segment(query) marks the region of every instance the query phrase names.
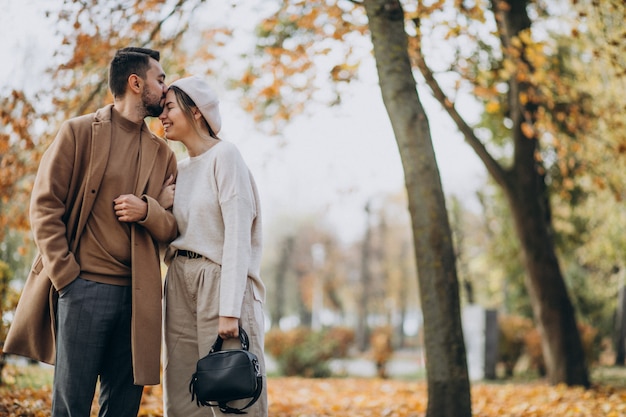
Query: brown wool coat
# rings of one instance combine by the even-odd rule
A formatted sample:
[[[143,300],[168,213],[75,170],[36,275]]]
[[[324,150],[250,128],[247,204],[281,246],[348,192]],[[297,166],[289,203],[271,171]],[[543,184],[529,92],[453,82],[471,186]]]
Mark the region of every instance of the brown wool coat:
[[[51,364],[55,361],[54,311],[57,297],[56,289],[62,288],[74,280],[80,273],[80,267],[73,256],[91,210],[106,168],[111,142],[111,104],[91,114],[72,119],[64,123],[56,137],[42,158],[31,197],[30,221],[35,241],[39,251],[26,282],[2,351],[28,357]],[[158,244],[170,242],[177,234],[176,222],[171,212],[163,209],[156,200],[166,179],[172,174],[176,175],[176,158],[166,142],[151,134],[144,124],[139,177],[135,194],[144,198],[148,203],[148,216],[141,222],[131,224],[132,282],[132,338],[134,377],[136,385],[154,385],[160,383],[161,310],[162,285]]]

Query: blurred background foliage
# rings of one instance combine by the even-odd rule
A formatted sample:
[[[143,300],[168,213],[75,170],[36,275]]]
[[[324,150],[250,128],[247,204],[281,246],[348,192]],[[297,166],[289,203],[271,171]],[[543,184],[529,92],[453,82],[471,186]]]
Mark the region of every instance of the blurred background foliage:
[[[0,341],[4,339],[17,298],[35,251],[28,230],[28,197],[39,158],[63,119],[90,111],[111,100],[106,87],[106,70],[112,51],[132,43],[161,50],[164,66],[173,79],[191,72],[208,74],[240,92],[240,104],[261,130],[275,132],[306,110],[307,100],[337,105],[352,80],[358,78],[366,21],[358,6],[349,1],[267,2],[257,9],[261,17],[251,35],[235,62],[220,59],[234,41],[236,15],[245,11],[234,2],[221,6],[222,19],[203,21],[214,1],[52,1],[45,11],[54,22],[60,41],[42,87],[34,92],[16,91],[0,96]],[[597,363],[604,352],[612,350],[618,294],[626,278],[625,196],[626,102],[624,4],[620,1],[581,1],[536,1],[536,23],[543,35],[540,40],[524,40],[536,51],[537,81],[553,112],[542,114],[533,128],[541,132],[541,146],[536,158],[545,166],[556,245],[569,292],[576,309],[583,342],[590,363]],[[277,358],[282,373],[289,375],[323,376],[328,374],[327,360],[370,352],[383,365],[395,350],[420,348],[421,317],[406,194],[392,189],[389,194],[376,196],[363,209],[367,218],[361,239],[345,243],[321,213],[293,213],[267,223],[263,276],[268,288],[267,352]],[[454,235],[463,305],[477,304],[500,311],[501,359],[506,375],[512,374],[521,357],[526,356],[530,368],[543,369],[539,337],[534,327],[519,245],[506,199],[496,184],[488,181],[478,193],[480,210],[471,209],[451,194],[447,204]],[[440,72],[454,74],[451,92],[469,94],[482,112],[475,129],[483,135],[489,149],[504,162],[514,157],[507,142],[506,109],[495,72],[515,70],[486,64],[495,49],[479,37],[483,28],[467,20],[432,21],[432,38],[455,40],[453,34],[465,33],[465,40],[455,39],[460,50],[466,41],[476,46],[468,57],[456,51]],[[384,340],[376,339],[384,325],[389,329]],[[156,132],[162,131],[156,119],[149,123]],[[433,4],[452,8],[444,0]],[[427,48],[438,47],[433,39]],[[453,2],[462,9],[465,2]]]

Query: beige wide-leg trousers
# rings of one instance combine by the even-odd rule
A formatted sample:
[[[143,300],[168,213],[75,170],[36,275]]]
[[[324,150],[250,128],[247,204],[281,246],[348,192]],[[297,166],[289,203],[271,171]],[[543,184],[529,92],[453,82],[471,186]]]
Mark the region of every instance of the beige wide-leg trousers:
[[[183,256],[177,256],[172,261],[167,272],[165,284],[164,317],[164,371],[163,392],[165,417],[200,417],[225,415],[215,407],[198,407],[189,392],[189,383],[195,370],[197,361],[208,353],[217,336],[219,307],[220,266],[204,258],[191,259]],[[245,411],[249,417],[267,417],[267,382],[263,350],[264,342],[264,319],[261,300],[255,300],[251,280],[249,280],[245,291],[240,319],[240,324],[248,334],[250,341],[250,351],[258,356],[263,376],[263,391],[258,401]],[[241,347],[239,339],[230,339],[223,342],[223,349],[235,349]],[[239,400],[228,404],[235,407],[243,407],[249,400]]]

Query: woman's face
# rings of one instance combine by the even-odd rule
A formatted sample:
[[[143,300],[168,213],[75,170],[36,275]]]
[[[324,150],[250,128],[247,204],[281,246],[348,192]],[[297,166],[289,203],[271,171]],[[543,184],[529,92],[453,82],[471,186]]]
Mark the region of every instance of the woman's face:
[[[175,93],[171,90],[169,90],[166,95],[164,108],[159,118],[164,128],[165,137],[170,140],[179,141],[183,141],[184,138],[187,137],[192,127],[190,125],[185,115],[176,98]]]

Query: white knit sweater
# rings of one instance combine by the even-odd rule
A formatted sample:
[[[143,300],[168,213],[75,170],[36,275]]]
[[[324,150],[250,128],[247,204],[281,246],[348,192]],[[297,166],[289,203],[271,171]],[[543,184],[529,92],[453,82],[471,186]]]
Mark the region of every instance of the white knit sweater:
[[[171,249],[186,249],[200,254],[221,266],[220,297],[219,316],[239,317],[247,279],[252,279],[256,299],[264,301],[265,289],[260,277],[260,268],[262,245],[260,202],[255,182],[239,151],[233,143],[221,141],[199,156],[186,158],[178,162],[178,172],[173,210],[178,226],[180,235],[171,243]]]

